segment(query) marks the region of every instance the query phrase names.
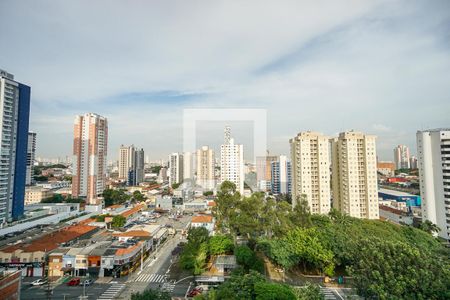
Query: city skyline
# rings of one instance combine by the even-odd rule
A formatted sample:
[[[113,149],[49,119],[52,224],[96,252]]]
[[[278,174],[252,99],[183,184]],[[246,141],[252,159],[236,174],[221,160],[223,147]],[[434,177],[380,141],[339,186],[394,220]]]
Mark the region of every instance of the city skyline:
[[[399,144],[407,145],[416,154],[415,131],[447,126],[449,87],[445,80],[450,61],[445,26],[449,19],[448,2],[435,2],[431,5],[403,1],[389,2],[358,2],[302,5],[301,10],[294,5],[267,5],[248,21],[248,15],[254,10],[251,4],[211,4],[199,6],[180,4],[175,11],[169,3],[148,3],[131,8],[119,2],[109,5],[91,4],[89,12],[85,11],[83,1],[71,4],[50,2],[32,3],[5,1],[0,4],[0,11],[9,13],[0,17],[0,25],[17,24],[4,33],[9,42],[0,55],[0,67],[13,74],[32,87],[30,130],[38,133],[36,156],[57,157],[71,154],[72,117],[90,110],[108,118],[111,132],[109,149],[110,159],[116,159],[119,144],[140,144],[152,160],[163,158],[173,151],[182,151],[182,109],[187,108],[209,107],[224,108],[266,108],[268,113],[268,149],[275,155],[289,155],[289,139],[298,132],[312,130],[331,136],[353,129],[378,136],[377,143],[380,160],[392,160],[392,148]],[[79,25],[79,15],[86,24],[95,24],[88,28]],[[249,141],[236,136],[245,145],[251,145]],[[317,10],[328,17],[318,17]],[[224,45],[232,45],[234,50],[230,51]],[[233,125],[235,135],[241,131]],[[215,143],[206,142],[216,150]],[[120,17],[120,26],[114,21]]]

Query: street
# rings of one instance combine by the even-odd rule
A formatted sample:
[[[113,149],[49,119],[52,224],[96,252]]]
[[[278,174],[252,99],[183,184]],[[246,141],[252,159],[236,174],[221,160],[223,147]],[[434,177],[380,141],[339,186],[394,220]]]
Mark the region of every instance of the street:
[[[84,294],[89,299],[101,299],[105,300],[114,299],[130,299],[131,294],[143,291],[148,288],[159,288],[164,289],[170,292],[175,296],[184,297],[189,286],[189,279],[176,284],[169,281],[168,276],[169,270],[172,265],[172,251],[182,240],[179,232],[172,236],[169,236],[163,244],[158,246],[155,250],[147,259],[144,263],[142,270],[139,268],[133,273],[127,276],[120,278],[103,278],[95,280],[93,284],[84,288],[81,286],[68,286],[64,283],[60,282],[41,286],[32,286],[30,283],[40,277],[24,277],[22,280],[21,299],[59,299],[63,300],[78,299]],[[184,229],[191,219],[189,216],[184,216],[178,220],[170,219],[166,216],[161,216],[156,223],[163,226],[167,224],[178,230]]]

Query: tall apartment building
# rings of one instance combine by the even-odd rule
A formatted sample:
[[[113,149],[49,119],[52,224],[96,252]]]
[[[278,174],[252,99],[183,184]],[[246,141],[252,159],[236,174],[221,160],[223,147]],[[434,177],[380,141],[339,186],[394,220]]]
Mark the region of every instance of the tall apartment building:
[[[36,133],[34,132],[29,132],[28,135],[27,157],[26,176],[26,185],[31,185],[33,182],[33,168],[35,160],[36,140]]]
[[[422,201],[422,216],[423,220],[428,220],[437,225],[440,229],[439,236],[450,241],[450,128],[440,129],[417,131],[417,142],[418,164],[420,183],[420,189]]]
[[[183,172],[184,164],[183,154],[181,153],[173,153],[169,155],[169,171],[168,169],[169,177],[169,185],[175,184],[182,183],[184,178]]]
[[[191,153],[189,152],[184,152],[183,155],[183,181],[189,180],[193,180],[194,178],[193,159],[193,157]]]
[[[286,156],[282,155],[278,157],[277,161],[271,161],[271,192],[274,194],[291,194],[291,162],[289,162]]]
[[[398,145],[398,146],[394,148],[394,160],[396,167],[397,171],[399,169],[409,169],[410,167],[410,152],[408,147],[404,145]]]
[[[0,118],[1,128],[0,155],[0,224],[20,218],[23,214],[24,210],[25,187],[26,181],[28,136],[29,124],[30,100],[30,87],[14,80],[14,76],[6,71],[0,70]]]
[[[220,178],[221,182],[228,181],[233,182],[236,186],[237,191],[239,191],[242,196],[244,189],[244,171],[243,148],[243,144],[235,144],[234,140],[231,136],[231,128],[227,126],[224,132],[224,143],[221,147],[221,174]]]
[[[129,171],[132,167],[134,163],[135,148],[134,145],[129,146],[121,145],[119,151],[119,179],[124,180],[128,180]]]
[[[145,159],[144,154],[144,150],[136,148],[134,145],[128,146],[121,145],[119,152],[119,178],[126,181],[127,185],[134,186],[138,185],[144,181],[144,161]]]
[[[83,115],[76,116],[74,123],[74,135],[73,152],[74,156],[73,163],[72,196],[86,198],[88,205],[97,205],[101,204],[99,197],[102,194],[105,187],[108,131],[107,119],[97,114],[91,113],[87,113]]]
[[[259,189],[263,191],[267,191],[271,190],[272,172],[271,168],[272,162],[274,162],[278,161],[278,156],[272,156],[269,155],[265,156],[257,156],[256,159],[256,177],[258,190]]]
[[[338,138],[331,139],[332,163],[332,177],[333,207],[345,214],[358,218],[375,219],[379,218],[378,196],[377,183],[376,137],[358,132],[351,131],[340,133]]]
[[[413,169],[417,169],[418,167],[418,160],[416,156],[411,156],[410,159],[410,168]]]
[[[214,189],[215,185],[214,166],[214,151],[207,146],[204,146],[197,150],[196,155],[196,183],[205,189],[208,190]]]
[[[292,171],[292,193],[293,205],[296,206],[296,199],[304,195],[310,208],[311,213],[318,214],[327,214],[330,210],[331,202],[330,179],[329,144],[329,138],[319,133],[318,132],[301,132],[295,137],[290,140]]]

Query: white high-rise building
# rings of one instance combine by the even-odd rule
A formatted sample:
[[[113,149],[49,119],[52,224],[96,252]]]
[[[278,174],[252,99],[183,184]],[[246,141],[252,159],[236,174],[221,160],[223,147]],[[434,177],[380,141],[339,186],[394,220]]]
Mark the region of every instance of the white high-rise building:
[[[87,205],[97,206],[101,204],[101,199],[99,198],[105,189],[106,175],[107,152],[108,130],[107,119],[97,114],[91,113],[87,113],[83,115],[76,116],[74,124],[74,159],[73,168],[72,191],[72,196],[76,198],[80,197],[87,198]]]
[[[420,131],[417,132],[417,142],[418,164],[420,183],[420,189],[422,201],[422,216],[423,220],[428,220],[440,227],[439,236],[447,240],[450,240],[450,144],[450,128],[445,129],[439,129]]]
[[[309,132],[302,132],[290,140],[292,173],[292,202],[295,207],[296,199],[304,195],[310,208],[311,213],[322,214],[328,214],[331,206],[330,166],[329,151],[329,138],[319,133]]]
[[[169,185],[175,184],[182,183],[184,178],[183,176],[184,161],[183,154],[179,153],[173,153],[169,155]]]
[[[27,173],[27,151],[29,124],[30,100],[30,95],[31,91],[30,87],[14,80],[14,76],[6,71],[0,70],[0,133],[1,137],[0,142],[0,224],[10,221],[19,219],[23,214],[24,210],[25,188]]]
[[[194,179],[193,159],[191,152],[184,152],[183,155],[183,180],[185,181]]]
[[[379,218],[377,179],[376,146],[376,137],[358,132],[351,131],[340,133],[339,137],[331,140],[332,162],[332,177],[333,207],[345,214],[358,218],[375,219]]]
[[[228,181],[232,182],[236,185],[236,189],[243,195],[244,189],[244,171],[243,148],[243,144],[235,144],[234,140],[231,136],[231,128],[227,126],[224,132],[225,140],[224,138],[224,143],[221,147],[221,182]]]
[[[398,146],[394,148],[394,161],[397,170],[400,169],[409,169],[410,167],[410,152],[408,147],[404,145],[398,145]]]
[[[197,150],[196,155],[196,183],[205,189],[208,190],[214,189],[215,185],[214,168],[214,151],[207,146],[204,146]]]
[[[29,132],[28,134],[28,138],[27,159],[26,180],[26,185],[31,185],[33,182],[32,177],[33,179],[33,168],[35,160],[36,142],[36,133],[34,132]]]

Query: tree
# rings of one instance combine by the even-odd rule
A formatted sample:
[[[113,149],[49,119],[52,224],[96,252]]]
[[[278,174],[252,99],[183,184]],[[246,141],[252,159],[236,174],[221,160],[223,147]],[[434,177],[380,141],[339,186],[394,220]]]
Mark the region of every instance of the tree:
[[[305,286],[298,288],[293,289],[295,295],[297,300],[325,300],[324,296],[321,292],[319,286],[308,283]]]
[[[150,289],[146,289],[146,290],[140,293],[133,293],[131,296],[131,300],[169,300],[172,298],[171,297],[170,293],[166,291]]]
[[[137,190],[133,192],[132,197],[134,200],[140,202],[145,201],[146,197],[139,191],[137,191]]]
[[[178,189],[181,184],[182,183],[173,183],[171,186],[172,189],[174,190]]]
[[[236,272],[227,280],[216,289],[209,290],[207,294],[194,298],[201,300],[245,300],[249,299],[262,300],[275,300],[279,299],[284,300],[295,300],[296,298],[293,289],[287,285],[269,282],[260,274],[254,271],[251,271],[247,274]]]
[[[116,204],[122,204],[129,200],[131,197],[130,195],[126,194],[126,190],[120,189],[121,190],[113,189],[106,189],[103,191],[103,195],[106,207],[109,206]]]
[[[296,297],[292,289],[287,285],[274,283],[264,282],[259,282],[255,284],[255,290],[256,300],[296,300]]]
[[[428,220],[425,220],[425,221],[419,224],[418,228],[428,233],[434,235],[432,234],[437,234],[441,229],[435,224]]]
[[[206,191],[202,193],[204,194],[202,195],[207,196],[212,196],[214,194],[213,191]]]
[[[213,209],[213,214],[216,220],[216,224],[219,231],[223,233],[229,233],[233,235],[237,234],[235,224],[238,213],[238,205],[241,197],[239,192],[236,189],[236,185],[229,181],[224,181],[221,185],[217,195],[216,201],[216,205]]]
[[[263,207],[264,199],[263,201],[264,193],[254,193],[249,197],[245,197],[240,201],[236,203],[237,213],[231,221],[231,224],[234,229],[234,231],[248,238],[255,238],[260,236],[263,232],[263,228],[261,220],[261,208]]]
[[[292,213],[291,218],[292,223],[298,226],[306,227],[311,226],[311,215],[309,205],[307,200],[307,196],[303,194],[295,199],[295,205]]]
[[[428,251],[420,251],[409,244],[397,241],[387,241],[382,238],[375,238],[371,237],[363,240],[358,245],[359,251],[355,252],[357,256],[353,265],[347,268],[352,277],[353,276],[354,284],[358,291],[358,294],[367,298],[373,298],[382,300],[387,299],[450,299],[450,265],[447,258],[439,257]]]
[[[189,243],[191,243],[198,246],[199,245],[202,243],[207,242],[209,238],[209,233],[207,229],[203,227],[193,227],[195,228],[190,228],[188,232],[188,236],[187,238]]]
[[[242,245],[235,248],[235,250],[234,255],[235,253],[237,263],[243,267],[246,272],[250,270],[258,271],[258,272],[262,273],[264,270],[264,265],[262,261],[256,254],[253,250],[252,250],[246,245]]]
[[[60,194],[54,194],[50,197],[42,200],[41,203],[63,203],[64,201],[64,197]]]
[[[117,215],[113,217],[111,225],[114,228],[119,228],[123,227],[126,223],[126,218],[124,216],[120,215]]]
[[[217,255],[229,253],[233,251],[234,249],[234,244],[232,238],[228,236],[224,235],[215,235],[209,239],[208,246],[210,255]]]

